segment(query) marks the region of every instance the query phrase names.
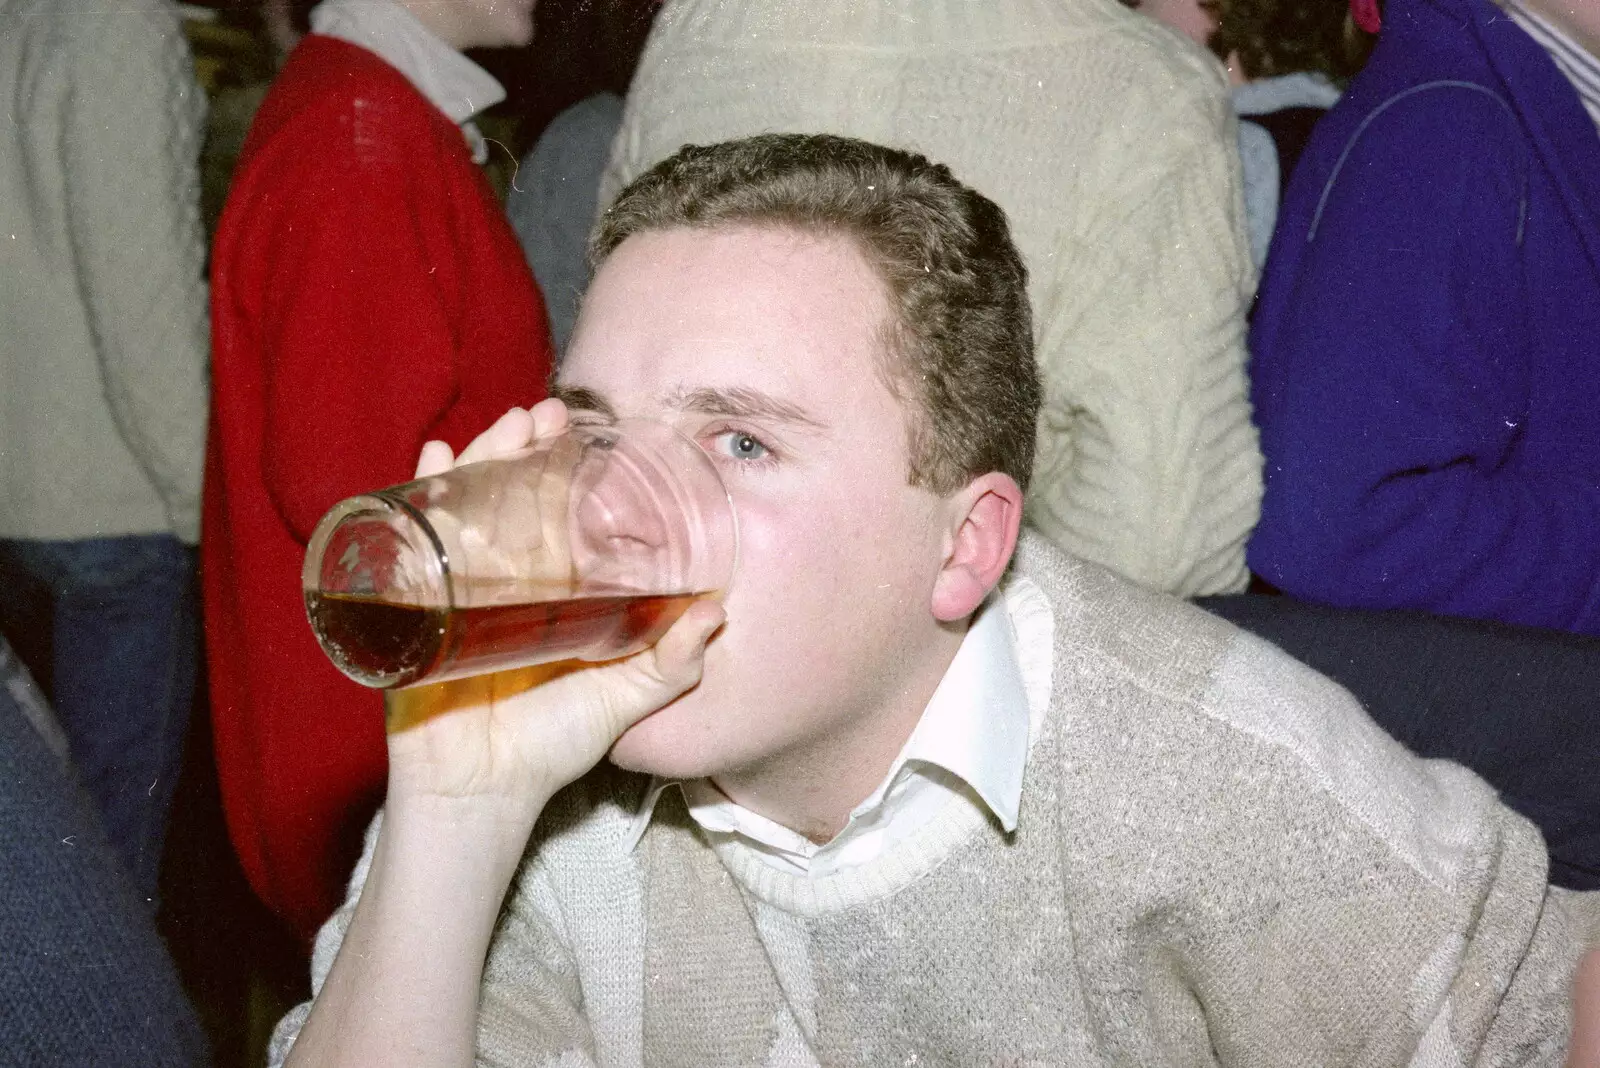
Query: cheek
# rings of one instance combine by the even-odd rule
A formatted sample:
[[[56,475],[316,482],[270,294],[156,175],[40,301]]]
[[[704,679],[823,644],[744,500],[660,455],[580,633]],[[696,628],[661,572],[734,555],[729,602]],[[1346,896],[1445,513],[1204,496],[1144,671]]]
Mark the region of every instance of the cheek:
[[[757,500],[735,494],[741,529],[740,568],[725,602],[729,624],[709,647],[702,684],[674,706],[629,730],[612,754],[623,767],[691,778],[760,759],[785,743],[817,730],[828,710],[844,707],[883,674],[885,662],[899,659],[898,640],[914,612],[929,612],[929,527],[916,525],[928,518],[890,491],[875,496],[898,503],[873,505],[874,493],[851,486],[845,494]]]
[[[905,611],[907,599],[922,594],[920,572],[926,547],[914,542],[924,531],[895,494],[842,492],[780,502],[750,501],[739,503],[741,538],[739,571],[728,599],[729,620],[743,629],[771,630],[780,645],[810,641],[820,646],[849,641],[863,628],[873,627],[883,611]]]
[[[804,613],[810,604],[831,599],[848,570],[849,557],[853,555],[848,533],[840,530],[835,512],[818,507],[796,508],[786,503],[782,508],[769,502],[741,502],[738,507],[740,530],[739,564],[729,596],[729,616],[742,624],[777,621],[778,617]]]

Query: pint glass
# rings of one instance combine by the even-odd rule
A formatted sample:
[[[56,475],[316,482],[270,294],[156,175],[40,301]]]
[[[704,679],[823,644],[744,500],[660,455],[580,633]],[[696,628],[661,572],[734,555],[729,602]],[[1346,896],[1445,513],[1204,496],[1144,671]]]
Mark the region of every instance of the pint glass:
[[[698,445],[664,424],[648,420],[626,420],[604,425],[578,425],[517,453],[345,500],[323,517],[310,539],[302,576],[307,615],[321,647],[340,670],[360,684],[381,688],[401,687],[560,660],[602,661],[630,655],[655,643],[695,599],[719,595],[731,580],[737,556],[737,522],[714,462]]]

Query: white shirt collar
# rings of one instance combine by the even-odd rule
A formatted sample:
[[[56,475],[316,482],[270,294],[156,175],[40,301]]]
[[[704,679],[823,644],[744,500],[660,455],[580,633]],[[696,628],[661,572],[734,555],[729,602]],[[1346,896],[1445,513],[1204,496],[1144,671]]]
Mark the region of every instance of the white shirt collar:
[[[728,800],[707,781],[653,780],[624,843],[630,851],[645,833],[660,795],[670,786],[680,786],[692,818],[711,834],[728,836],[761,853],[766,861],[791,872],[820,874],[866,863],[931,819],[956,795],[985,806],[1008,833],[1017,825],[1027,753],[1049,703],[1054,621],[1047,598],[1033,581],[1016,574],[980,610],[914,730],[877,789],[853,811],[843,832],[819,847],[797,833]]]
[[[324,0],[309,15],[312,31],[368,49],[398,70],[431,103],[462,128],[478,162],[486,158],[486,147],[470,118],[506,98],[505,90],[493,76],[433,33],[408,10],[393,0]]]

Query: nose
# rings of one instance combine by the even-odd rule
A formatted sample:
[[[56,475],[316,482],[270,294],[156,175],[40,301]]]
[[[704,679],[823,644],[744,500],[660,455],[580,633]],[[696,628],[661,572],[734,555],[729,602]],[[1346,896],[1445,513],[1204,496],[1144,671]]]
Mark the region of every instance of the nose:
[[[572,517],[574,561],[584,581],[627,589],[657,589],[685,570],[684,538],[674,537],[670,518],[683,510],[673,498],[673,488],[624,453],[596,445],[584,455],[574,486]]]

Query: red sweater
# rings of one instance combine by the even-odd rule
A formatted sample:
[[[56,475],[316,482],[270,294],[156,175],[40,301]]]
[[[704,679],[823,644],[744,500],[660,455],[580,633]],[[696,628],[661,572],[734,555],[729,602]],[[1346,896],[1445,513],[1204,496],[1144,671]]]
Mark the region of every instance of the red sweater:
[[[423,441],[441,437],[458,450],[508,408],[542,399],[552,359],[544,306],[516,239],[456,126],[376,54],[334,39],[312,35],[292,55],[253,122],[213,247],[212,279],[213,395],[203,512],[203,587],[216,758],[229,831],[251,885],[272,909],[308,938],[337,904],[357,853],[361,828],[381,795],[386,764],[381,695],[344,679],[318,650],[305,617],[300,582],[304,546],[320,516],[341,497],[409,479]]]

